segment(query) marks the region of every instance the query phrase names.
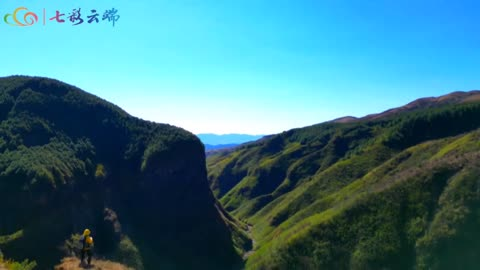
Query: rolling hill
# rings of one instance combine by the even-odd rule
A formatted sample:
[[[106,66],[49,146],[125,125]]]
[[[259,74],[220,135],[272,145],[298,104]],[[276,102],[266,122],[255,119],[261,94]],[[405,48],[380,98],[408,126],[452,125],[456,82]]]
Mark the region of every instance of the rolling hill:
[[[361,118],[347,117],[308,127],[288,131],[227,151],[219,151],[207,158],[209,185],[225,209],[232,215],[250,226],[251,234],[255,241],[254,249],[247,261],[247,269],[477,269],[480,264],[480,233],[477,229],[480,224],[480,91],[453,93],[442,97],[420,99],[399,108]]]

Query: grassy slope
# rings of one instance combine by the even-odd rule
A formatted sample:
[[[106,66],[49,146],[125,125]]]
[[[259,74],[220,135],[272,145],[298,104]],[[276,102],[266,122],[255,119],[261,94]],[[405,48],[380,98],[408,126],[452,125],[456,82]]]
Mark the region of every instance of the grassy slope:
[[[28,261],[30,260],[25,260],[21,262],[17,262],[12,260],[7,260],[0,256],[0,270],[32,270],[36,268],[36,262]]]
[[[446,252],[442,241],[455,243],[462,252],[468,251],[461,240],[471,231],[457,229],[476,225],[475,220],[470,214],[475,211],[477,194],[465,187],[476,187],[479,174],[476,169],[479,142],[480,108],[479,103],[459,104],[450,103],[439,107],[417,110],[374,120],[365,120],[352,123],[329,123],[287,132],[230,153],[213,155],[208,161],[211,186],[226,208],[237,217],[255,225],[253,231],[258,249],[248,260],[247,265],[250,269],[303,267],[350,268],[356,269],[388,267],[400,269],[433,266],[439,268],[454,265],[453,256],[438,257]],[[465,268],[474,267],[475,257],[471,256],[461,262]],[[396,259],[400,255],[407,261],[401,262]]]

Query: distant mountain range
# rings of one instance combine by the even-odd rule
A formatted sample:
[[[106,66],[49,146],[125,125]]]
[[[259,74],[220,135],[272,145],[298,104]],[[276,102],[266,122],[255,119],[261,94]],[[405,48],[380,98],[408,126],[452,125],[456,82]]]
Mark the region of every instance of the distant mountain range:
[[[227,149],[235,147],[241,144],[223,144],[215,145],[205,144],[205,150],[207,151],[216,150]]]
[[[221,135],[209,133],[203,134],[198,134],[199,139],[204,143],[206,150],[216,150],[220,149],[231,148],[244,143],[257,140],[263,137],[265,135],[259,135],[237,134],[227,134]]]

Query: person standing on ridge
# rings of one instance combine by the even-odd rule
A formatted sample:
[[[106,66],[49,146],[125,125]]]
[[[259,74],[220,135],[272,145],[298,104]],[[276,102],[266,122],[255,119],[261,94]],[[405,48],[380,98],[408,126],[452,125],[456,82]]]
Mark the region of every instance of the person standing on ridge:
[[[81,256],[81,264],[85,263],[84,262],[85,256],[86,254],[88,256],[87,260],[88,264],[89,267],[91,265],[92,253],[92,249],[94,245],[93,238],[90,234],[91,234],[91,231],[89,229],[85,229],[82,237],[81,238],[82,245]]]

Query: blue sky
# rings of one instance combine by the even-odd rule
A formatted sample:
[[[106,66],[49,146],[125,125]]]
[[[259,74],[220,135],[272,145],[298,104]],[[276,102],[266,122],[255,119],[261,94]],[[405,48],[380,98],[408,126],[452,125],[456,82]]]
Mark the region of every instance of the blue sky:
[[[52,1],[48,0],[5,0],[0,3],[0,18],[22,5],[40,16],[40,22],[30,27],[10,27],[0,20],[0,29],[2,45],[0,76],[16,74],[47,76],[70,83],[117,104],[133,115],[158,122],[173,124],[194,132],[267,134],[313,124],[347,115],[361,116],[404,104],[419,97],[442,95],[453,91],[478,89],[480,85],[480,4],[475,1],[410,0],[400,1],[290,0],[168,0],[105,1],[79,0]],[[49,18],[58,10],[68,14],[75,8],[81,8],[84,20],[92,8],[101,12],[115,7],[121,17],[114,28],[104,21],[96,25],[71,26],[69,21],[62,25],[48,21],[43,27],[41,17],[44,7]]]

